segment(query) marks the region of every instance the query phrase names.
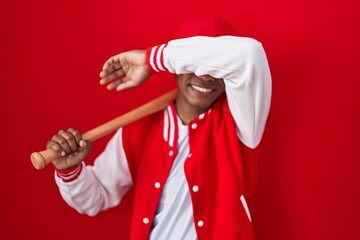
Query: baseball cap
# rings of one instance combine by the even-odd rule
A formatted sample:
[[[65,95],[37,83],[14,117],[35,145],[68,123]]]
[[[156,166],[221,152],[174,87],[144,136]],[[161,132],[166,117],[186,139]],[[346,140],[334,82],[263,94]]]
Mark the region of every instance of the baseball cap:
[[[177,36],[179,38],[183,38],[195,36],[207,36],[214,37],[226,35],[236,35],[236,30],[234,26],[228,21],[224,18],[215,14],[211,13],[205,13],[203,14],[199,14],[190,16],[184,19],[181,24]]]

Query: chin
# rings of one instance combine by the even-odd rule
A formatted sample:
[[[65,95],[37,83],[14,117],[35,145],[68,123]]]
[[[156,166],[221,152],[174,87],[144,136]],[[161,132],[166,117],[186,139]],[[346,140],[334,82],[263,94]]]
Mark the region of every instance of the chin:
[[[203,113],[205,111],[210,108],[213,103],[216,99],[212,100],[208,100],[200,99],[202,100],[196,99],[189,99],[189,102],[191,106],[199,112],[199,114]]]

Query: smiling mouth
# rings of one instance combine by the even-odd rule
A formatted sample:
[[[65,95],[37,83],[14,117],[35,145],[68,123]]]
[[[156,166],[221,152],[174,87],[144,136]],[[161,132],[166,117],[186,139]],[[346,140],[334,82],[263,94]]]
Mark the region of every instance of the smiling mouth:
[[[194,85],[191,85],[192,88],[197,91],[203,93],[209,93],[213,91],[214,90],[210,88],[206,88]]]

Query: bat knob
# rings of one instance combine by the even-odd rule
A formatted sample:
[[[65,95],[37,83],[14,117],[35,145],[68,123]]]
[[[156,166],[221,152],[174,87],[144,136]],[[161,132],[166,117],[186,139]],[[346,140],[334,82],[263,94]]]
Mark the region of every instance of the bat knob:
[[[35,152],[31,154],[31,161],[33,165],[37,170],[41,170],[42,169],[46,166],[46,162],[44,158],[40,153],[36,152]]]

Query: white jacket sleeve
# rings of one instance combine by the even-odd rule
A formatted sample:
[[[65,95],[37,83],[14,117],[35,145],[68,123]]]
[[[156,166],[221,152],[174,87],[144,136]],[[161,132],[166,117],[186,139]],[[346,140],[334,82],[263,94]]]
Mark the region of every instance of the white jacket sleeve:
[[[242,142],[249,147],[254,148],[258,145],[262,137],[270,106],[271,94],[271,76],[266,56],[261,44],[254,39],[248,38],[229,36],[224,36],[220,37],[194,37],[170,41],[167,45],[161,45],[153,49],[148,62],[154,71],[160,71],[164,69],[176,74],[193,73],[198,76],[205,75],[209,75],[215,78],[223,78],[226,86],[226,93],[230,109],[237,126],[237,135]]]
[[[122,142],[122,129],[119,129],[109,142],[106,148],[96,159],[93,166],[87,166],[83,163],[83,167],[79,176],[74,181],[66,182],[55,174],[55,179],[63,199],[72,207],[80,213],[85,213],[91,216],[95,215],[100,211],[113,207],[119,204],[122,198],[132,185],[132,180]]]

